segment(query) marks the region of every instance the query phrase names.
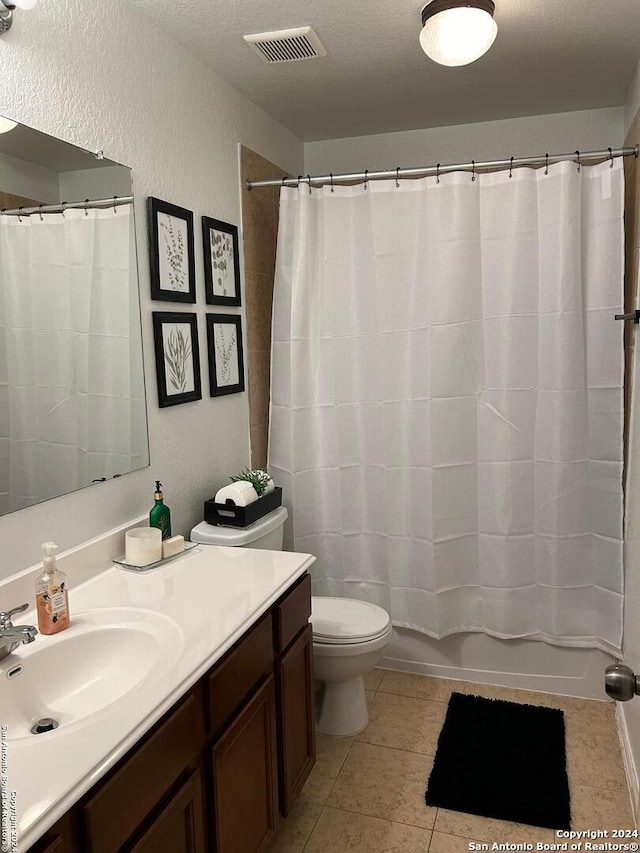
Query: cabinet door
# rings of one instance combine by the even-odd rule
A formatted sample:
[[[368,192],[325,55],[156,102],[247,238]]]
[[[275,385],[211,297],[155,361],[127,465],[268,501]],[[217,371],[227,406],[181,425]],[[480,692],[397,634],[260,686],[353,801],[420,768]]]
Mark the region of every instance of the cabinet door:
[[[131,849],[131,853],[201,853],[205,853],[200,773],[196,770],[169,801],[140,840]]]
[[[276,665],[276,677],[278,712],[278,732],[280,811],[285,817],[289,814],[292,804],[305,782],[315,762],[314,684],[312,667],[313,647],[312,628],[309,624]]]
[[[29,848],[29,853],[73,853],[77,849],[74,840],[74,834],[69,813],[61,819],[37,842],[33,846]]]
[[[270,677],[216,742],[211,752],[213,786],[212,791],[213,834],[216,853],[256,853],[265,849],[274,834],[277,820],[277,773],[274,678]]]

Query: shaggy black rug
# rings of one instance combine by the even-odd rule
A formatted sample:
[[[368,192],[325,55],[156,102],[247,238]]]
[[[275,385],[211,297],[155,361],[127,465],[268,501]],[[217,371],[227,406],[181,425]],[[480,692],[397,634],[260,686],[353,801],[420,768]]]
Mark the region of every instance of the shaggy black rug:
[[[553,829],[570,829],[570,798],[566,766],[564,713],[560,710],[454,693],[450,699],[425,797],[426,805]]]

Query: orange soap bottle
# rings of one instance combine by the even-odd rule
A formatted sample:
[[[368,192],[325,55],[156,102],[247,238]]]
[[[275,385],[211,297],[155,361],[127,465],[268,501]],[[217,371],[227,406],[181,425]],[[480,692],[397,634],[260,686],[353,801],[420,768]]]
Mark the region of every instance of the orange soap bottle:
[[[67,628],[70,622],[68,596],[67,576],[57,568],[55,554],[58,546],[52,542],[45,542],[42,547],[45,554],[43,562],[44,572],[36,579],[36,604],[39,632],[48,635],[55,634]]]

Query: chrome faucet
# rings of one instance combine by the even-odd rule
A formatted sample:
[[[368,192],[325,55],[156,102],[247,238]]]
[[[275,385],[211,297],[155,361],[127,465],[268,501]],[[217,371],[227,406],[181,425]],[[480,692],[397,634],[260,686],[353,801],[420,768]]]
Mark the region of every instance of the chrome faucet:
[[[6,612],[0,612],[0,661],[17,648],[21,643],[28,644],[33,642],[38,632],[35,626],[25,625],[14,626],[11,621],[11,617],[17,613],[26,611],[29,606],[27,602]]]

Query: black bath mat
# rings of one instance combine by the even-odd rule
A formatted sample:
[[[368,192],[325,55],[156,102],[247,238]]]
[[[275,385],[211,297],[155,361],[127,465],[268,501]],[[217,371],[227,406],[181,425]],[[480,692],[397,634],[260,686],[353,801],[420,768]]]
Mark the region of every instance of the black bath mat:
[[[564,713],[559,710],[453,693],[449,703],[425,797],[426,804],[467,813],[554,829],[570,829],[570,799],[566,766]]]

